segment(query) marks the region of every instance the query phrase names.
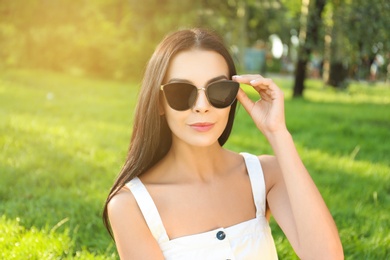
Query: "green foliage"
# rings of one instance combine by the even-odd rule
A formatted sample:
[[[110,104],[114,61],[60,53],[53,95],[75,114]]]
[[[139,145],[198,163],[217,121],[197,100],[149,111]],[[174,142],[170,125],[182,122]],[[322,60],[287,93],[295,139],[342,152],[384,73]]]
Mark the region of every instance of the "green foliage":
[[[69,252],[71,243],[69,236],[65,233],[59,234],[45,230],[39,230],[34,227],[28,230],[19,224],[20,219],[18,219],[11,221],[4,216],[0,218],[0,231],[3,237],[0,240],[0,255],[2,259],[53,259],[65,255]]]
[[[295,62],[297,58],[291,43],[291,35],[297,35],[300,29],[301,5],[302,1],[294,0],[267,1],[241,0],[218,1],[214,0],[191,1],[187,0],[145,0],[141,3],[134,0],[125,0],[69,1],[65,0],[49,1],[32,0],[27,2],[19,0],[2,0],[0,6],[0,69],[9,68],[24,68],[43,69],[63,72],[74,75],[91,75],[103,78],[118,79],[141,78],[146,62],[157,44],[166,33],[177,29],[198,26],[212,28],[221,34],[230,46],[239,66],[243,66],[244,49],[260,40],[269,44],[269,36],[276,33],[290,49],[290,58]],[[387,0],[368,1],[328,0],[325,10],[323,18],[325,26],[319,21],[307,26],[320,32],[318,43],[307,43],[319,53],[323,53],[323,42],[325,31],[329,34],[334,25],[333,43],[338,43],[343,49],[340,55],[331,55],[345,62],[350,68],[359,66],[362,58],[367,56],[371,59],[375,52],[379,52],[388,63],[389,40],[388,29],[390,25],[389,13],[390,5]],[[379,68],[384,73],[386,65]]]
[[[376,56],[379,55],[384,59],[379,63],[378,74],[379,78],[386,79],[387,67],[390,58],[389,53],[390,49],[389,38],[390,16],[389,18],[390,6],[389,1],[384,0],[370,1],[358,0],[354,1],[344,0],[329,0],[327,3],[323,17],[324,23],[325,38],[330,46],[330,53],[326,54],[332,65],[336,66],[333,71],[331,67],[330,75],[331,79],[329,83],[336,86],[342,85],[340,83],[346,75],[342,71],[348,72],[348,76],[357,79],[369,79],[370,67]]]
[[[194,15],[189,12],[189,2],[181,4],[176,0],[171,0],[164,3],[154,0],[145,1],[141,4],[137,1],[111,0],[87,1],[70,2],[65,0],[53,1],[40,1],[34,0],[27,3],[23,1],[4,0],[0,6],[0,67],[12,68],[16,67],[49,69],[76,75],[84,74],[107,78],[122,79],[141,76],[145,63],[162,37],[169,31],[188,24]],[[173,14],[184,14],[177,17]]]
[[[292,30],[296,30],[299,28],[300,6],[301,1],[291,0],[289,1],[248,1],[248,20],[247,24],[248,38],[249,43],[253,43],[258,40],[268,41],[268,37],[272,34],[278,35],[285,44],[290,45],[290,38],[292,34]]]
[[[367,55],[372,56],[372,53],[382,52],[387,53],[390,49],[389,38],[390,18],[388,14],[390,11],[390,5],[389,1],[383,0],[377,0],[373,2],[369,2],[362,0],[348,1],[341,6],[334,5],[338,16],[334,18],[339,20],[342,25],[340,28],[352,46],[352,51],[359,52],[363,52],[362,55]]]
[[[72,241],[69,235],[68,229],[60,233],[55,231],[62,225],[67,222],[66,218],[50,229],[45,228],[39,229],[35,227],[28,229],[20,225],[20,217],[13,220],[7,219],[4,215],[0,219],[0,231],[2,235],[0,238],[0,257],[7,260],[30,259],[98,259],[115,259],[115,254],[97,255],[92,253],[84,249],[74,252],[74,241]]]
[[[104,228],[101,219],[102,206],[111,185],[124,160],[129,140],[134,105],[138,91],[137,84],[72,77],[40,71],[5,71],[0,74],[0,174],[0,259],[112,259],[116,257],[114,245]],[[387,259],[390,254],[389,216],[390,208],[390,167],[388,142],[390,125],[390,88],[383,84],[370,85],[353,82],[348,90],[339,91],[329,88],[324,88],[321,82],[310,80],[305,95],[306,99],[286,100],[287,123],[302,157],[319,188],[336,221],[345,250],[346,259]],[[234,151],[245,151],[257,154],[273,152],[264,138],[258,131],[244,109],[240,106],[232,135],[226,146]],[[273,220],[272,227],[280,259],[297,259],[288,242]],[[280,79],[276,82],[283,87],[287,97],[291,96],[291,79]],[[247,92],[255,99],[253,91],[246,87]]]

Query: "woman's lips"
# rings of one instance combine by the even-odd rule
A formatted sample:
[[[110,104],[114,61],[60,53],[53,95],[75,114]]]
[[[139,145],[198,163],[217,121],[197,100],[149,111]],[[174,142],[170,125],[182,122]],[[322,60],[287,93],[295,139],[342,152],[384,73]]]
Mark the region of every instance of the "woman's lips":
[[[212,127],[213,129],[214,124],[212,123],[196,123],[188,125],[193,129],[200,132],[204,132],[209,131]]]

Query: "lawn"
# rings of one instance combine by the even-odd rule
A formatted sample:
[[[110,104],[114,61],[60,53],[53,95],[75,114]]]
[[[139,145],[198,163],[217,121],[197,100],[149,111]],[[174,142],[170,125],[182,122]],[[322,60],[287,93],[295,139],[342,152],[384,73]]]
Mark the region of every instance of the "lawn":
[[[130,136],[132,117],[138,89],[138,82],[120,82],[81,78],[46,72],[14,70],[0,73],[0,259],[116,259],[115,247],[104,228],[101,219],[101,210],[109,188],[124,161]],[[347,259],[390,259],[390,85],[351,82],[349,89],[338,91],[325,87],[317,80],[308,80],[304,99],[291,100],[291,80],[281,78],[276,80],[286,93],[286,111],[287,123],[303,159],[333,215],[339,230]],[[256,153],[273,153],[263,136],[258,132],[242,107],[240,106],[231,138],[225,146],[232,150]],[[272,227],[280,259],[297,259],[282,233],[272,220]],[[247,88],[248,93],[253,96],[253,92]]]

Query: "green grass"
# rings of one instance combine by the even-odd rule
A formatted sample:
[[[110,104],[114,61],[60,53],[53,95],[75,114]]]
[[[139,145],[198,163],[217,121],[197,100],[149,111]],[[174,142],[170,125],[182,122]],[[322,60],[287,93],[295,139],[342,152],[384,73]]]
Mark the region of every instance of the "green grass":
[[[9,71],[0,73],[0,259],[116,259],[115,248],[102,224],[101,217],[102,205],[109,189],[124,160],[129,140],[134,106],[138,88],[137,84],[79,78],[45,72]],[[382,84],[370,85],[352,82],[349,89],[339,91],[323,87],[319,81],[308,80],[304,99],[291,100],[291,80],[280,78],[277,82],[286,92],[286,111],[287,123],[303,159],[319,188],[336,221],[344,247],[346,259],[388,259],[390,255],[390,139],[390,86]],[[264,137],[258,132],[242,107],[240,106],[232,135],[226,146],[236,151],[246,151],[258,154],[272,152]],[[280,259],[297,259],[280,229],[272,222],[273,231]],[[248,93],[254,97],[253,92],[248,89]]]

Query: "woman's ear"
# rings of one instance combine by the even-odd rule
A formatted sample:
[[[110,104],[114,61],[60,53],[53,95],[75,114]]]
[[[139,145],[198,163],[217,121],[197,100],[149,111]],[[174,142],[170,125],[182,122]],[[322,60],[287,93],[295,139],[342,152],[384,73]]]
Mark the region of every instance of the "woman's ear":
[[[163,107],[162,106],[161,104],[159,107],[159,115],[161,116],[165,115],[165,112]]]

